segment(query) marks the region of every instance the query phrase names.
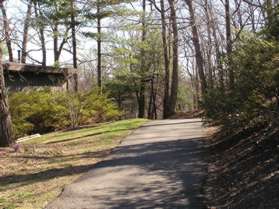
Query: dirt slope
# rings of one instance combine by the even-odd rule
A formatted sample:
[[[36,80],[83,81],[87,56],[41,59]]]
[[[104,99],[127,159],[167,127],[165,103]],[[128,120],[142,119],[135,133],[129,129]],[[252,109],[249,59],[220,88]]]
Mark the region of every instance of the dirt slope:
[[[207,197],[211,208],[222,209],[279,209],[279,132],[278,128],[269,127],[259,130],[247,130],[241,131],[232,136],[220,140],[220,136],[214,139],[210,148],[211,152],[211,162],[209,166],[209,176],[207,184]]]

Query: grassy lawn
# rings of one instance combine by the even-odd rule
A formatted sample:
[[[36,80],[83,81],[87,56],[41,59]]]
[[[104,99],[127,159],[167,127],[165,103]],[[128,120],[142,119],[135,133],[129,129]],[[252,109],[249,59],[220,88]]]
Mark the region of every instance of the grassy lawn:
[[[108,124],[104,124],[97,127],[65,132],[58,132],[45,135],[39,138],[28,141],[22,144],[21,152],[15,153],[10,150],[5,150],[0,153],[0,209],[12,209],[16,208],[27,209],[38,209],[43,208],[46,204],[57,196],[65,185],[70,183],[81,175],[86,172],[110,153],[112,148],[116,147],[124,137],[128,135],[131,131],[146,122],[146,120],[136,119],[116,122]]]

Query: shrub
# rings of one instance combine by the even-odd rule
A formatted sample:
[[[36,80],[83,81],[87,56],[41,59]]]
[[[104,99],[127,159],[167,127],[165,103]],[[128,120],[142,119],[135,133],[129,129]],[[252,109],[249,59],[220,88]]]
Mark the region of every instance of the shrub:
[[[109,100],[106,95],[107,94],[100,95],[93,91],[83,96],[84,97],[83,102],[84,100],[84,108],[87,117],[84,118],[92,120],[88,122],[97,122],[108,121],[116,119],[121,116],[121,114],[118,109],[116,105]]]
[[[269,123],[276,112],[279,113],[278,110],[279,99],[278,94],[279,77],[278,66],[278,57],[279,49],[276,42],[263,40],[259,38],[246,36],[248,37],[242,37],[242,40],[238,42],[232,55],[233,61],[233,68],[235,76],[235,84],[233,89],[222,90],[218,87],[209,91],[205,97],[203,105],[207,116],[215,121],[219,121],[220,124],[237,127],[253,126],[260,123]]]
[[[37,133],[45,133],[70,127],[74,128],[80,125],[117,119],[121,114],[115,105],[108,99],[106,95],[100,95],[96,92],[93,91],[85,94],[73,94],[62,92],[53,92],[49,90],[30,90],[32,91],[27,91],[12,93],[9,98],[11,112],[15,137],[20,137],[26,135]]]

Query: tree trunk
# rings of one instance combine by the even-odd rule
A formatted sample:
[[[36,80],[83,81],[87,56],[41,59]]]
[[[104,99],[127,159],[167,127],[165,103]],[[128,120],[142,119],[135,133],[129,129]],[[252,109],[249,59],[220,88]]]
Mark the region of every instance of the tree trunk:
[[[70,31],[71,27],[68,27],[67,30],[64,35],[63,39],[59,46],[59,25],[57,20],[55,21],[54,22],[54,26],[53,30],[54,38],[53,36],[54,50],[54,60],[56,64],[59,64],[60,57],[62,53],[64,45],[67,43],[68,37],[68,32]]]
[[[6,44],[8,51],[9,57],[9,61],[12,62],[13,62],[13,55],[11,39],[10,34],[10,29],[8,20],[6,12],[6,10],[3,4],[3,0],[0,0],[0,7],[2,12],[3,20],[4,31]]]
[[[226,34],[227,48],[228,66],[229,83],[229,87],[231,91],[234,87],[234,76],[233,69],[231,65],[232,65],[232,61],[231,57],[232,51],[232,41],[231,24],[230,6],[229,0],[225,0],[225,10],[226,28]]]
[[[5,86],[4,72],[2,62],[2,49],[0,46],[0,147],[4,147],[9,146],[12,142],[12,127],[11,118],[10,114],[9,109],[7,94]]]
[[[54,52],[54,59],[55,63],[58,63],[59,61],[59,57],[58,42],[58,32],[59,34],[58,29],[58,23],[56,22],[54,23],[53,36]]]
[[[224,70],[222,64],[222,59],[220,45],[221,45],[219,40],[218,39],[217,34],[217,30],[218,30],[216,25],[217,25],[214,20],[214,16],[211,5],[210,4],[209,11],[211,12],[209,12],[211,19],[211,23],[212,33],[214,41],[215,52],[216,56],[216,64],[218,72],[219,78],[219,86],[222,92],[224,92]]]
[[[75,18],[76,14],[75,5],[75,0],[71,0],[71,22],[72,38],[73,56],[73,66],[76,70],[78,68],[77,61],[77,51],[76,34],[76,22]],[[74,76],[74,91],[77,92],[78,92],[78,76],[76,73]]]
[[[178,86],[178,81],[179,83],[178,76],[178,67],[179,69],[178,62],[179,61],[178,54],[178,33],[176,16],[175,1],[173,0],[169,0],[170,10],[170,14],[172,30],[173,35],[172,50],[173,60],[172,58],[173,63],[171,88],[170,101],[170,115],[167,116],[170,116],[174,114],[175,114],[175,110],[177,102]]]
[[[163,118],[167,118],[169,114],[170,116],[169,99],[170,95],[169,94],[169,84],[170,76],[169,61],[168,50],[166,33],[167,33],[166,27],[165,10],[164,0],[160,0],[160,5],[161,9],[160,14],[161,12],[161,21],[162,27],[161,31],[162,35],[162,40],[164,59],[164,72],[165,76],[164,85],[164,92],[163,111]]]
[[[140,69],[141,79],[139,93],[139,112],[138,117],[140,118],[144,118],[145,116],[145,94],[145,86],[146,84],[145,79],[146,81],[145,74],[146,70],[145,55],[145,49],[143,48],[141,48],[141,64]],[[142,12],[143,10],[142,19],[142,43],[144,43],[146,39],[146,17],[145,19],[146,11],[146,0],[143,0],[142,3]]]
[[[256,33],[256,22],[255,17],[254,6],[250,4],[248,5],[249,9],[249,14],[251,17],[251,22],[252,32],[255,33]]]
[[[71,23],[72,35],[72,39],[73,55],[73,67],[75,68],[79,67],[77,65],[77,51],[76,34],[76,24],[75,17],[76,13],[75,8],[75,4],[74,0],[71,0],[71,10],[72,8],[71,15]]]
[[[26,16],[24,24],[23,38],[22,47],[22,54],[21,61],[22,63],[26,63],[27,53],[28,34],[29,30],[31,17],[32,9],[32,2],[34,1],[30,0],[29,0],[28,4],[27,13],[26,11]]]
[[[101,46],[101,25],[100,4],[99,0],[97,2],[97,82],[100,92],[102,88],[102,64]]]
[[[208,42],[206,52],[207,60],[208,66],[207,64],[208,70],[208,85],[211,90],[214,87],[213,78],[212,59],[211,61],[212,51],[212,43],[211,22],[211,17],[209,11],[209,5],[208,0],[205,0],[205,6],[204,6],[207,22],[207,30]]]
[[[39,33],[39,37],[41,42],[42,52],[42,66],[46,67],[47,57],[46,47],[45,38],[44,29],[44,25],[42,17],[43,17],[42,13],[39,7],[40,7],[38,3],[36,2],[34,2],[34,6],[35,14],[36,19],[39,21],[38,27]]]
[[[199,79],[197,66],[195,64],[194,69],[195,74],[194,77],[194,84],[195,94],[196,110],[199,110],[200,108],[200,98],[201,92],[200,85],[200,81]]]
[[[156,109],[157,109],[156,104],[156,96],[157,98],[155,84],[158,76],[156,76],[156,71],[157,67],[154,67],[152,73],[152,77],[150,81],[150,93],[149,98],[148,115],[148,119],[156,119],[156,114],[157,116]],[[155,56],[154,59],[155,61]]]
[[[157,108],[157,97],[158,85],[157,88],[153,90],[153,119],[157,120],[158,119]],[[158,83],[158,73],[156,76],[156,83]],[[155,88],[154,86],[154,82],[153,84],[153,88]]]
[[[242,13],[240,7],[241,9],[241,1],[239,2],[238,0],[234,0],[234,1],[236,8],[237,15],[238,19],[238,26],[240,30],[242,27],[244,27],[242,17]]]
[[[145,116],[145,86],[143,85],[141,85],[139,90],[138,103],[138,118],[144,118]]]
[[[272,0],[266,0],[266,7],[267,21],[269,25],[272,24],[273,20],[273,5]]]
[[[192,0],[185,0],[186,3],[188,7],[190,15],[190,19],[192,31],[193,45],[194,43],[196,61],[199,77],[201,85],[202,96],[206,96],[205,95],[207,91],[207,83],[204,71],[203,60],[203,56],[201,51],[200,40],[196,23],[194,10],[192,2]]]

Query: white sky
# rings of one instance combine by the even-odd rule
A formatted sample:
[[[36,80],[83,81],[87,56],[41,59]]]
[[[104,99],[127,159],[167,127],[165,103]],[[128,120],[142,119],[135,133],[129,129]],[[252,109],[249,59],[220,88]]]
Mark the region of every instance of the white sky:
[[[16,31],[22,31],[23,22],[25,17],[25,14],[27,9],[27,5],[20,0],[8,0],[6,3],[6,8],[8,17],[10,22],[10,26],[13,31],[13,35],[16,35],[16,39],[21,40],[22,36],[21,32],[14,32]],[[96,41],[90,38],[86,38],[80,34],[77,38],[78,40],[78,55],[81,60],[82,55],[86,55],[86,57],[93,56],[92,59],[94,59],[94,54],[92,51],[96,50]],[[29,55],[35,59],[41,61],[41,57],[40,44],[38,37],[34,36],[34,30],[30,30],[30,38],[28,44],[28,50],[30,50]],[[51,34],[47,34],[46,40],[47,44],[47,64],[52,65],[54,61],[53,56],[53,44],[51,36]],[[64,50],[61,55],[60,62],[64,64],[72,64],[72,55]],[[102,26],[107,27],[112,27],[112,21],[108,19],[102,20]],[[17,51],[21,48],[13,43],[14,56],[17,60]],[[96,32],[95,26],[90,28],[91,32]],[[28,62],[32,63],[36,63],[30,59],[28,59]],[[104,32],[107,32],[107,29],[103,29]],[[135,9],[139,7],[135,4]],[[32,37],[36,37],[35,39]],[[110,35],[112,34],[107,34]]]

